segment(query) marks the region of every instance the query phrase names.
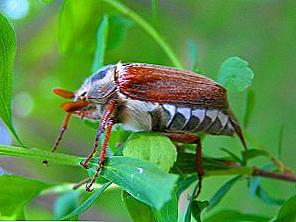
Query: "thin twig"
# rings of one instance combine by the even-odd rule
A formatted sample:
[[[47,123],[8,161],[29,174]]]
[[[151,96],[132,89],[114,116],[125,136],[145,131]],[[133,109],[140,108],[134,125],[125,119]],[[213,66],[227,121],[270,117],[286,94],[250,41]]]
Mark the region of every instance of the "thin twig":
[[[259,169],[255,167],[254,166],[252,176],[260,176],[275,179],[287,181],[294,182],[296,183],[296,176],[292,174],[283,173],[279,173],[267,171]]]

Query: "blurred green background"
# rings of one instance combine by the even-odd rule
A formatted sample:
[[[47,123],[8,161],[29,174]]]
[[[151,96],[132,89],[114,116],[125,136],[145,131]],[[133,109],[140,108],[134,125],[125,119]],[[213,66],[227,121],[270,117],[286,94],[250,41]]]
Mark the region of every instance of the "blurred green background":
[[[296,2],[291,0],[227,0],[223,1],[213,0],[204,1],[190,0],[183,1],[179,0],[159,1],[158,17],[152,16],[150,0],[128,0],[123,2],[153,24],[172,47],[185,66],[189,69],[191,65],[187,41],[195,42],[198,47],[198,66],[204,75],[216,79],[220,64],[229,56],[239,56],[247,61],[256,75],[252,87],[256,101],[248,129],[244,130],[277,157],[280,126],[284,123],[283,151],[282,160],[290,168],[296,170],[296,115],[295,69],[296,59]],[[53,95],[52,90],[55,86],[75,91],[90,74],[96,45],[96,31],[104,13],[118,16],[117,12],[98,0],[73,0],[78,3],[74,9],[76,18],[64,26],[60,25],[62,1],[12,0],[0,0],[0,9],[11,21],[16,31],[17,41],[17,54],[14,75],[14,98],[13,105],[15,125],[24,143],[29,147],[36,147],[50,150],[65,114],[59,107],[63,100]],[[126,33],[122,32],[123,38],[118,46],[108,46],[105,63],[128,62],[139,62],[168,65],[172,65],[169,59],[155,42],[140,28],[131,22]],[[49,182],[77,182],[86,176],[85,171],[72,168],[53,166],[45,169],[40,163],[5,157],[0,157],[1,168],[11,173],[38,179]],[[279,207],[268,205],[255,198],[250,198],[245,181],[238,183],[213,212],[222,209],[238,209],[245,212],[273,215]],[[58,151],[73,154],[86,156],[91,148],[95,132],[78,119],[73,119]],[[121,202],[119,190],[111,190],[102,196],[92,210],[83,215],[80,219],[103,219],[111,221],[129,221],[127,212]],[[204,155],[223,156],[220,147],[226,147],[237,154],[243,149],[237,138],[207,136],[204,141]],[[27,210],[33,219],[43,215],[50,219],[54,197],[47,196],[35,200]],[[263,184],[272,196],[284,199],[295,193],[295,188],[292,184],[264,179]],[[232,108],[241,121],[243,117],[246,97],[245,93],[228,94]],[[209,199],[216,190],[227,178],[206,178],[201,199]],[[75,38],[63,48],[59,44],[59,40],[68,38],[69,32],[75,33]],[[257,158],[254,164],[259,165],[264,161]]]

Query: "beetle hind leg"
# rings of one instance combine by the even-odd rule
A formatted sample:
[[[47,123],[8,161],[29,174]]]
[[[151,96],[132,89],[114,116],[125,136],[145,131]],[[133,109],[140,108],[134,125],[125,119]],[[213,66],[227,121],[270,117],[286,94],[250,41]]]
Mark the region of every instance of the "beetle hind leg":
[[[198,197],[201,192],[202,188],[202,180],[204,175],[204,171],[202,161],[202,148],[200,139],[198,136],[191,134],[181,133],[167,132],[163,132],[162,134],[168,137],[173,141],[178,142],[190,144],[196,144],[196,166],[198,181],[198,189],[195,195],[196,199]]]

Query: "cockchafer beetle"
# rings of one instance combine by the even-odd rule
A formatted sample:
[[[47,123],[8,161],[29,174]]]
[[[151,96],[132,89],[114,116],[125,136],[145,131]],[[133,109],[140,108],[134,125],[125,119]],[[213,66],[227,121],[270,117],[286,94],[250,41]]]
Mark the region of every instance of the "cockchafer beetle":
[[[180,70],[175,68],[156,65],[136,63],[127,63],[123,64],[120,62],[115,65],[108,65],[103,67],[88,78],[76,93],[60,89],[55,89],[54,92],[58,95],[64,98],[73,98],[74,102],[67,102],[62,105],[63,110],[67,112],[66,116],[59,135],[53,149],[55,151],[62,138],[67,126],[69,119],[72,114],[85,118],[96,120],[101,120],[96,136],[93,148],[86,160],[80,164],[87,169],[88,163],[98,149],[98,142],[102,133],[106,131],[105,137],[101,149],[100,156],[96,172],[94,176],[86,185],[86,190],[90,191],[104,163],[109,139],[114,124],[121,123],[124,128],[135,131],[155,131],[160,132],[176,142],[192,144],[196,144],[196,165],[199,182],[199,187],[197,195],[201,192],[202,177],[204,173],[202,162],[201,144],[199,136],[201,133],[217,135],[230,135],[237,134],[245,148],[247,148],[240,125],[231,110],[228,103],[225,89],[217,83],[210,79],[190,71]]]

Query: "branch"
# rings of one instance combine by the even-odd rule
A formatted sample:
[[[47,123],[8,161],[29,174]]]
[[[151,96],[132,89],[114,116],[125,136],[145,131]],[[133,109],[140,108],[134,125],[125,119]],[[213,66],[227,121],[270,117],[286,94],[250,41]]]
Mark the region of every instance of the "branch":
[[[296,184],[296,176],[294,174],[288,173],[279,173],[266,171],[259,169],[255,167],[253,167],[252,177],[253,176],[260,176],[270,178],[281,180],[292,182],[295,182]]]
[[[296,183],[296,176],[291,173],[278,173],[266,171],[260,169],[256,167],[245,166],[241,166],[236,162],[217,158],[203,157],[203,163],[205,170],[205,177],[212,176],[230,175],[253,176],[258,176],[292,182]],[[11,146],[0,145],[0,156],[3,155],[9,156],[22,157],[30,159],[40,160],[40,164],[44,159],[48,159],[50,164],[57,164],[62,165],[75,166],[80,167],[79,163],[84,158],[75,156],[58,153],[53,153],[49,151],[42,150],[35,148],[28,149],[19,147]],[[187,153],[179,153],[177,161],[173,167],[172,172],[177,171],[178,173],[191,174],[196,172],[195,168],[191,166],[195,166],[195,155]]]
[[[291,171],[287,172],[279,173],[262,170],[257,167],[253,166],[243,166],[239,163],[234,161],[223,158],[219,158],[203,157],[203,166],[205,170],[205,177],[213,176],[232,175],[239,175],[249,177],[258,176],[296,183],[296,177]],[[172,167],[172,172],[184,174],[191,174],[196,173],[195,164],[195,158],[196,158],[195,154],[189,153],[184,153],[180,152],[178,155],[177,160],[173,168]]]

